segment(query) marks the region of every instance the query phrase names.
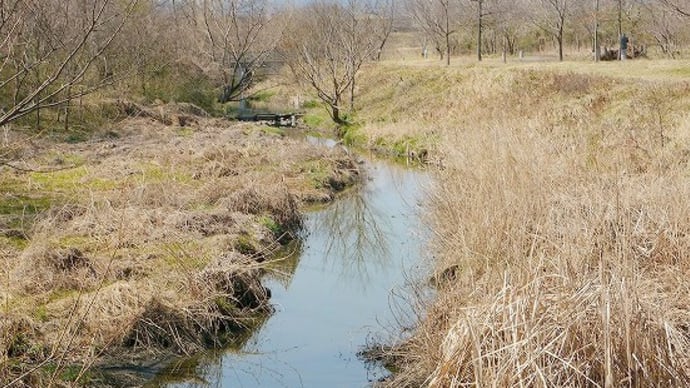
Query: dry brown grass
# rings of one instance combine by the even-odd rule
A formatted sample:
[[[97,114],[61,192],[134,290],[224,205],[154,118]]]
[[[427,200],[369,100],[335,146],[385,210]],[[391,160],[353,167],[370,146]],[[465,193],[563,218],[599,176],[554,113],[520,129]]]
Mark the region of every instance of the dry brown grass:
[[[232,340],[232,334],[257,324],[258,314],[269,310],[267,290],[259,283],[263,262],[300,229],[302,204],[315,199],[328,200],[339,187],[328,182],[354,183],[358,174],[356,163],[342,150],[309,145],[306,141],[281,136],[269,127],[196,117],[183,126],[149,117],[126,120],[103,136],[83,144],[58,144],[36,137],[32,147],[18,148],[13,165],[56,169],[46,173],[20,171],[8,168],[0,170],[4,190],[0,203],[0,252],[1,256],[0,382],[7,383],[30,371],[15,383],[31,385],[60,384],[83,375],[92,363],[139,361],[171,353],[188,354]],[[74,365],[85,366],[84,370],[64,375]],[[178,115],[163,111],[160,116]]]
[[[684,386],[690,383],[690,302],[688,291],[690,287],[690,177],[688,173],[690,85],[686,82],[630,79],[623,81],[596,75],[540,69],[496,69],[492,67],[430,71],[405,67],[385,81],[393,89],[411,81],[415,86],[385,107],[399,113],[399,117],[419,116],[419,126],[440,135],[437,158],[443,163],[430,201],[438,295],[412,338],[390,351],[401,371],[387,384],[393,386]],[[372,116],[381,114],[379,106],[372,102]],[[415,102],[426,94],[428,101],[421,106]],[[388,90],[379,83],[376,93]]]

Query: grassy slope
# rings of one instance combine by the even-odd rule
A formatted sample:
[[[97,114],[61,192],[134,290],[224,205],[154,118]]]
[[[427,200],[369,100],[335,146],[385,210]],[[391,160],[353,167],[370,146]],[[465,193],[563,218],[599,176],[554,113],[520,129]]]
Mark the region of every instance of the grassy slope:
[[[412,139],[433,149],[432,158],[442,166],[434,192],[430,193],[431,212],[429,220],[435,230],[436,278],[440,293],[412,339],[395,347],[390,355],[400,369],[390,386],[533,385],[686,385],[689,381],[690,259],[690,83],[686,80],[690,62],[630,61],[624,64],[551,63],[537,64],[460,64],[447,69],[434,66],[389,64],[367,69],[361,82],[361,115],[367,122],[363,129],[370,139]]]
[[[336,189],[354,183],[357,168],[344,152],[311,146],[304,141],[282,137],[272,128],[191,117],[186,127],[167,125],[148,119],[128,119],[86,143],[66,144],[35,137],[29,142],[14,132],[14,165],[55,170],[46,173],[0,168],[1,195],[0,200],[0,317],[0,382],[7,382],[28,369],[39,366],[38,372],[22,380],[30,385],[44,385],[47,380],[75,379],[82,369],[71,366],[111,359],[152,359],[152,355],[171,353],[190,353],[218,342],[224,333],[252,325],[257,310],[265,311],[267,295],[259,283],[260,263],[278,248],[278,238],[299,228],[301,203],[328,200]]]

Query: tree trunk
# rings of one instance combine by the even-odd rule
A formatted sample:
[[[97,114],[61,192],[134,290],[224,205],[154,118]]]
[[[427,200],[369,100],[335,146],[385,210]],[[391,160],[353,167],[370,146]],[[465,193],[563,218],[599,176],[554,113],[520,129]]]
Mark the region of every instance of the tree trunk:
[[[515,55],[515,43],[513,39],[512,40],[510,36],[507,32],[505,35],[505,39],[507,43],[507,45],[508,53],[511,55]]]
[[[40,106],[39,105],[36,109],[36,129],[39,130],[40,130],[41,120],[40,110],[41,110]],[[38,101],[40,100],[40,95],[37,95],[35,100],[37,105],[38,105]]]
[[[619,43],[622,36],[622,0],[618,0],[618,37]],[[621,60],[622,56],[622,49],[621,51],[619,46],[619,50],[618,59]]]
[[[563,34],[564,36],[563,27],[563,23],[562,21],[559,27],[559,31],[558,34],[557,39],[559,54],[559,61],[563,61],[564,57],[563,56]]]
[[[477,22],[477,55],[478,61],[482,61],[482,52],[481,48],[482,44],[482,8],[483,0],[477,0],[478,7]]]
[[[450,56],[451,52],[450,43],[450,30],[449,11],[448,6],[449,8],[449,3],[447,2],[445,6],[445,21],[446,27],[445,31],[446,47],[446,65],[449,66],[450,64]]]
[[[350,102],[349,100],[350,106],[350,111],[353,112],[354,110],[354,100],[356,84],[356,65],[354,62],[354,58],[350,65],[352,69],[351,71],[350,78]]]
[[[599,36],[598,32],[599,28],[598,20],[599,6],[599,0],[595,0],[595,11],[594,34],[594,48],[595,62],[599,62],[601,54],[599,44]]]
[[[69,130],[70,110],[70,100],[68,100],[65,106],[65,113],[64,128],[66,132]]]
[[[508,45],[506,36],[503,37],[502,54],[502,60],[504,64],[507,63],[507,52],[508,48],[507,47]]]
[[[333,121],[337,124],[342,124],[344,123],[340,117],[340,111],[338,106],[336,105],[332,105],[331,108],[331,114]]]
[[[70,109],[71,101],[72,100],[68,99],[65,105],[65,114],[64,129],[66,133],[69,129],[70,111]],[[67,91],[67,95],[71,95],[71,87],[68,87]]]
[[[450,48],[449,41],[450,43],[449,35],[450,34],[446,34],[446,65],[449,66],[450,64]]]

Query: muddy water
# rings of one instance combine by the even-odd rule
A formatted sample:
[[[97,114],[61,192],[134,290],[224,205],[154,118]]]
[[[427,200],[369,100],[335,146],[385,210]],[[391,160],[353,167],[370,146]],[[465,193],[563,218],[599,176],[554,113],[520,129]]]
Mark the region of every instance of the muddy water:
[[[305,235],[300,245],[294,247],[294,254],[283,261],[264,282],[273,292],[272,301],[277,310],[239,349],[194,361],[187,371],[176,370],[172,375],[159,375],[157,381],[178,381],[166,386],[173,387],[212,386],[231,387],[364,387],[388,374],[383,368],[366,364],[356,356],[370,337],[399,329],[399,320],[410,312],[399,297],[408,282],[420,273],[420,262],[425,236],[419,216],[422,191],[429,177],[424,172],[370,159],[365,165],[368,171],[366,183],[337,199],[334,203],[307,214]]]

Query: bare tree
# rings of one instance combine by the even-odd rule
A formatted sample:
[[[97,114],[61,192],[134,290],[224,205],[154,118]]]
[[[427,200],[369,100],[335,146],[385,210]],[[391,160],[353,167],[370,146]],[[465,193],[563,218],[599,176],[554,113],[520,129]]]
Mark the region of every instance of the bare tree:
[[[441,59],[446,58],[446,64],[450,66],[450,57],[452,49],[451,44],[451,38],[457,31],[454,20],[457,15],[457,8],[452,0],[410,0],[407,4],[407,8],[410,15],[433,43]]]
[[[530,24],[528,21],[531,17],[523,3],[519,1],[515,2],[503,0],[494,0],[490,3],[492,8],[487,12],[494,20],[495,27],[502,39],[502,46],[504,55],[511,54],[515,54],[517,47],[519,37],[527,30],[526,26]]]
[[[558,45],[559,60],[563,61],[564,32],[566,20],[569,14],[569,0],[535,0],[536,2],[535,6],[539,11],[534,20],[535,24],[541,29],[555,38]]]
[[[482,61],[482,41],[483,19],[485,15],[483,7],[485,0],[469,0],[476,3],[477,11],[476,15],[477,21],[477,25],[476,29],[477,35],[477,57],[478,61]]]
[[[656,42],[663,54],[669,57],[674,57],[678,55],[681,48],[679,42],[688,39],[687,21],[686,16],[673,10],[663,7],[657,7],[649,6],[647,9],[647,18],[648,16],[647,29],[648,32]]]
[[[381,23],[379,24],[379,28],[376,29],[380,43],[376,56],[377,61],[381,59],[382,53],[391,33],[393,32],[394,23],[396,16],[395,0],[381,0],[374,2],[374,8],[375,15],[373,16],[380,18]]]
[[[660,0],[661,4],[669,8],[679,14],[686,17],[690,17],[690,3],[686,0]]]
[[[205,67],[210,68],[212,72],[220,75],[222,85],[221,102],[237,100],[251,85],[258,70],[262,68],[280,40],[284,28],[282,20],[271,7],[268,0],[203,0],[197,3],[198,9],[195,13],[199,15],[200,20],[194,20],[200,28],[202,54],[207,60]]]
[[[498,46],[502,48],[504,59],[508,52],[513,53],[516,40],[516,35],[524,21],[522,17],[522,8],[520,2],[510,2],[502,0],[470,0],[470,3],[474,3],[474,22],[467,22],[475,25],[476,39],[476,48],[477,60],[482,61],[484,52],[496,53]]]
[[[103,77],[86,77],[121,31],[139,0],[116,1],[112,0],[97,0],[86,2],[75,0],[7,0],[0,2],[0,71],[4,75],[0,82],[0,94],[13,96],[3,101],[4,106],[0,112],[0,127],[44,108],[57,107],[71,100],[92,92],[112,82],[113,74]]]
[[[370,5],[360,0],[349,0],[345,4],[335,1],[316,1],[300,9],[299,15],[294,19],[292,27],[285,37],[281,50],[286,62],[296,77],[311,86],[318,96],[329,108],[329,114],[334,122],[341,124],[345,122],[342,117],[343,103],[349,94],[351,110],[353,108],[356,77],[362,65],[367,61],[374,58],[381,42],[376,38],[381,22],[379,17],[372,17]]]

